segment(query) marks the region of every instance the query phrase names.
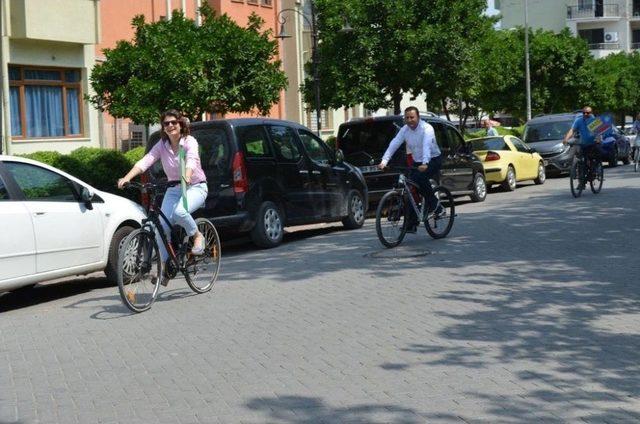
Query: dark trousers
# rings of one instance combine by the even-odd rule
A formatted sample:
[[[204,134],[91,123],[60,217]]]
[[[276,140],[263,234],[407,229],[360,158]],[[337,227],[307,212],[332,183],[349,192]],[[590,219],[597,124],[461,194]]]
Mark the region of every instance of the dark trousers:
[[[427,170],[424,172],[420,172],[417,168],[423,163],[419,162],[414,162],[410,171],[409,178],[419,185],[419,192],[425,197],[427,204],[427,211],[433,211],[437,204],[437,200],[433,191],[430,181],[431,178],[439,183],[440,172],[442,164],[442,160],[441,155],[433,158],[429,161]],[[414,223],[418,221],[412,208],[410,210],[409,222]]]

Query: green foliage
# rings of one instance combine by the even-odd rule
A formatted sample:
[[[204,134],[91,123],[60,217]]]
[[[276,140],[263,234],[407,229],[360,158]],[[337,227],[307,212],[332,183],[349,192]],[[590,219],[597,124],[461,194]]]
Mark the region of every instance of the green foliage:
[[[134,153],[129,158],[117,151],[88,147],[82,147],[66,155],[51,151],[42,151],[29,154],[22,156],[42,162],[59,169],[79,179],[100,190],[121,195],[126,194],[117,190],[116,183],[117,179],[126,174],[131,168],[132,164],[130,160],[134,158]],[[140,148],[142,154],[144,154],[144,148]]]
[[[130,166],[133,166],[137,162],[144,156],[145,152],[145,148],[144,146],[140,146],[126,152],[124,155],[127,160],[128,161]]]
[[[595,61],[593,68],[595,79],[592,89],[582,95],[583,103],[593,105],[597,112],[611,112],[615,114],[619,124],[624,124],[625,115],[635,116],[640,109],[640,93],[637,88],[637,84],[640,79],[640,55],[636,51],[630,54],[622,53],[612,54]]]
[[[465,64],[470,60],[486,32],[490,30],[493,19],[482,15],[487,3],[483,0],[432,0],[427,4],[420,0],[317,0],[320,42],[319,46],[321,91],[321,107],[349,107],[362,103],[368,109],[393,106],[398,113],[402,91],[417,94],[426,92],[435,99],[446,94],[453,97],[464,74]],[[306,102],[314,104],[314,85],[310,71],[303,87]],[[346,16],[354,31],[346,34],[340,32]]]
[[[589,92],[593,84],[592,66],[594,61],[584,40],[574,37],[567,28],[558,34],[540,29],[529,33],[532,111],[533,115],[541,113],[554,113],[577,109],[583,102],[583,94]],[[525,49],[524,44],[524,28],[519,28],[508,31],[495,31],[486,38],[472,63],[473,73],[482,76],[479,82],[472,82],[470,102],[478,105],[488,112],[504,111],[522,119],[526,117]]]
[[[199,120],[204,112],[217,113],[258,111],[265,115],[279,99],[280,91],[287,86],[286,76],[281,69],[281,62],[274,59],[277,52],[277,42],[273,40],[270,31],[261,32],[263,21],[254,13],[244,29],[226,15],[217,16],[207,3],[200,9],[204,20],[198,27],[193,20],[185,18],[181,12],[175,10],[171,19],[147,24],[142,14],[131,21],[136,33],[133,41],[119,41],[114,49],[104,49],[106,61],[93,66],[91,85],[97,94],[86,98],[98,109],[108,111],[112,116],[130,118],[135,122],[148,124],[156,121],[163,110],[174,108],[182,111],[193,121]]]

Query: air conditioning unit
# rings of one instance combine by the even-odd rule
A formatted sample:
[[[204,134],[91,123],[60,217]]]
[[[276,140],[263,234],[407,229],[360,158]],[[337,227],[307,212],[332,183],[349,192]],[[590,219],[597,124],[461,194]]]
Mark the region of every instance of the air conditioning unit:
[[[619,38],[618,37],[618,32],[605,32],[604,37],[604,41],[607,43],[614,43],[618,42]]]

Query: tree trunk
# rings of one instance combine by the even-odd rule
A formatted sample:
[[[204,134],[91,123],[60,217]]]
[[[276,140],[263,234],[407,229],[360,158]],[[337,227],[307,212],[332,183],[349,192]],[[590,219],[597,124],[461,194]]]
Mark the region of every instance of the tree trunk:
[[[441,99],[443,110],[448,121],[451,121],[449,111],[447,105],[447,101],[446,97]]]
[[[394,110],[394,114],[398,115],[402,113],[401,108],[401,102],[402,96],[399,90],[394,90],[392,96]]]

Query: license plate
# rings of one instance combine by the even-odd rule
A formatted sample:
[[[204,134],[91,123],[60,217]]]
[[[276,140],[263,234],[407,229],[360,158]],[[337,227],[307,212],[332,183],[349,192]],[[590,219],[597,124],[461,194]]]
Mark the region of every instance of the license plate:
[[[363,166],[358,168],[363,172],[361,173],[370,173],[379,171],[379,168],[376,166]]]

